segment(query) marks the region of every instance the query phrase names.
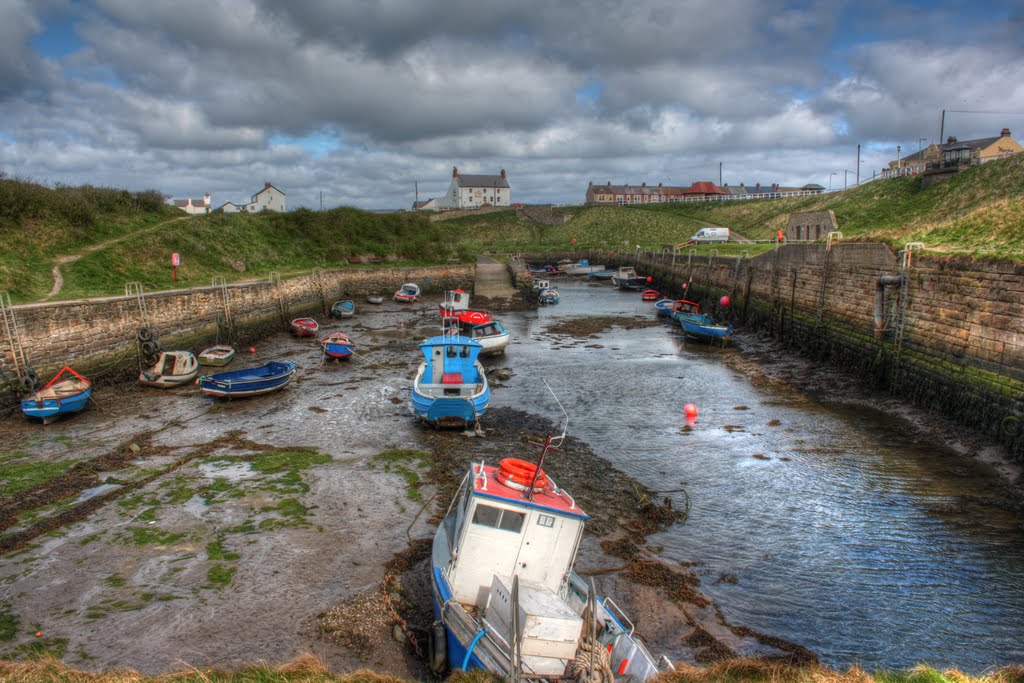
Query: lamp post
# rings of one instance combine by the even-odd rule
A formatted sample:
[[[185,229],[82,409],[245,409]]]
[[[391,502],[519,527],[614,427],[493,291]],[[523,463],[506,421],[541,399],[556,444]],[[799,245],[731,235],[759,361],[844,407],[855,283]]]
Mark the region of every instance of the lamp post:
[[[847,181],[848,175],[850,172],[848,169],[844,169],[844,190],[848,189],[847,188]]]
[[[831,172],[829,176],[829,188],[830,192],[832,188],[832,176],[837,175],[837,172]]]
[[[919,141],[919,153],[922,149],[923,142],[927,142],[927,138],[919,138],[918,143]]]

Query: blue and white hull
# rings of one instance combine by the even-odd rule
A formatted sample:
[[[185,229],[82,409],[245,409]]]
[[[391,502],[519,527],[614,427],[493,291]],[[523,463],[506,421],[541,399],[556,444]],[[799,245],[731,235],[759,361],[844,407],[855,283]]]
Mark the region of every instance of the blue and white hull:
[[[280,389],[287,385],[294,375],[296,364],[292,361],[275,361],[259,367],[216,374],[208,376],[201,376],[198,381],[200,389],[204,394],[220,398],[250,397],[269,393]]]
[[[441,335],[421,342],[419,346],[424,356],[415,376],[411,394],[411,401],[414,415],[436,427],[468,427],[474,425],[486,410],[490,396],[490,387],[483,367],[477,360],[483,348],[480,343],[466,336],[456,335]]]

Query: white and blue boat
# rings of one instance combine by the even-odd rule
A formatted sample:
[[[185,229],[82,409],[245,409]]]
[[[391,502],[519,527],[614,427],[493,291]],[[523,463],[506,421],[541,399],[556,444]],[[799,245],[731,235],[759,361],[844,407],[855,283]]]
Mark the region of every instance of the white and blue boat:
[[[686,336],[699,340],[708,342],[721,341],[725,346],[732,335],[732,325],[716,323],[710,315],[699,313],[699,303],[687,300],[678,300],[672,317],[681,324],[680,325]]]
[[[674,308],[676,304],[676,301],[671,299],[665,298],[666,299],[661,299],[655,302],[654,307],[655,307],[656,317],[663,318],[661,317],[671,318],[674,312]]]
[[[336,359],[342,360],[350,358],[357,346],[345,332],[336,332],[329,335],[320,342],[325,356]]]
[[[445,334],[431,338],[419,344],[425,359],[418,368],[412,389],[412,407],[416,416],[434,426],[471,427],[485,413],[490,397],[490,389],[483,366],[477,361],[483,346],[467,336]]]
[[[92,393],[92,382],[68,366],[64,366],[44,387],[35,391],[21,399],[21,411],[28,417],[42,420],[43,424],[49,424],[61,416],[77,412],[85,408]],[[64,379],[60,379],[66,372],[69,376]]]
[[[331,309],[331,315],[337,317],[350,317],[354,315],[356,309],[354,301],[348,300],[343,300],[334,303]]]
[[[587,278],[590,280],[610,280],[616,273],[616,269],[606,269],[593,272],[587,274]]]
[[[552,288],[547,288],[539,291],[538,296],[539,303],[542,305],[550,305],[559,303],[560,297],[556,289]]]
[[[503,354],[510,341],[511,333],[505,329],[499,321],[494,320],[481,324],[460,324],[460,330],[461,334],[478,342],[481,346],[480,356]]]
[[[647,277],[638,275],[633,267],[619,267],[610,278],[613,284],[622,289],[642,289],[647,287],[648,281]]]
[[[644,682],[673,666],[665,656],[656,660],[634,631],[634,626],[609,597],[601,598],[573,569],[588,514],[542,470],[545,454],[560,445],[565,433],[553,439],[549,433],[538,464],[512,458],[503,459],[498,467],[473,462],[433,539],[431,570],[434,622],[428,634],[428,655],[431,668],[438,676],[448,669],[484,669],[508,680],[607,680]]]
[[[563,269],[564,273],[571,276],[578,276],[587,275],[600,272],[606,269],[604,265],[591,265],[588,260],[584,259],[572,264],[567,265]]]
[[[199,377],[198,382],[201,391],[207,395],[223,398],[250,397],[265,394],[281,389],[291,381],[296,368],[296,363],[292,361],[271,361],[262,366]]]

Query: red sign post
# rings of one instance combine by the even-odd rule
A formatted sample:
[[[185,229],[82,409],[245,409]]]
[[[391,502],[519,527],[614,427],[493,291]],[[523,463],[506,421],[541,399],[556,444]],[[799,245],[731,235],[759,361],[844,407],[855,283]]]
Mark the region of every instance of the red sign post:
[[[175,252],[171,254],[171,263],[173,270],[173,280],[176,284],[177,278],[177,268],[180,264],[180,257],[179,253]]]

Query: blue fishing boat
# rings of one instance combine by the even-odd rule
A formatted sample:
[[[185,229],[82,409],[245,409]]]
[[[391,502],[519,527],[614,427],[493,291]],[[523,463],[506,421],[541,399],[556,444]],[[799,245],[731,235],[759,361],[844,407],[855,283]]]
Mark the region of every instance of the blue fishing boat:
[[[92,392],[92,382],[78,373],[68,366],[64,366],[44,387],[33,392],[21,400],[21,408],[26,417],[41,419],[44,424],[49,424],[62,415],[74,413],[83,409],[87,404]],[[68,377],[62,379],[66,372]]]
[[[198,382],[201,391],[206,395],[229,398],[254,396],[269,393],[282,388],[288,384],[294,375],[296,364],[292,361],[272,361],[262,366],[199,377]]]
[[[664,317],[671,318],[673,314],[676,301],[671,299],[665,298],[667,299],[661,299],[655,302],[654,307],[655,307],[656,317]]]
[[[710,315],[699,313],[699,303],[687,300],[678,300],[672,317],[679,322],[681,327],[686,335],[692,338],[707,342],[722,341],[724,346],[732,336],[732,325],[716,323]]]
[[[425,359],[418,368],[412,390],[412,406],[416,416],[434,426],[472,426],[483,415],[489,402],[490,390],[484,369],[477,359],[483,347],[480,343],[462,335],[440,335],[419,343]]]
[[[334,303],[331,309],[331,315],[337,317],[350,317],[354,315],[355,311],[355,303],[350,300],[343,300]]]
[[[483,669],[506,680],[645,681],[674,666],[664,657],[656,659],[637,635],[630,621],[610,598],[597,596],[592,578],[588,585],[573,569],[588,514],[543,469],[545,454],[561,445],[565,432],[559,437],[548,435],[538,463],[507,457],[496,467],[472,462],[433,539],[431,558],[432,605],[435,621],[428,632],[428,660],[433,673],[440,675],[450,669]]]
[[[331,358],[340,359],[349,359],[357,345],[344,332],[336,332],[329,335],[321,341],[324,355]]]
[[[622,289],[643,289],[647,287],[648,281],[648,277],[638,275],[633,267],[619,267],[611,277],[612,283]]]
[[[588,280],[609,280],[615,275],[616,271],[615,269],[607,269],[589,273],[587,275]]]
[[[560,297],[557,291],[553,288],[541,289],[538,295],[539,303],[542,305],[551,305],[559,303]]]

